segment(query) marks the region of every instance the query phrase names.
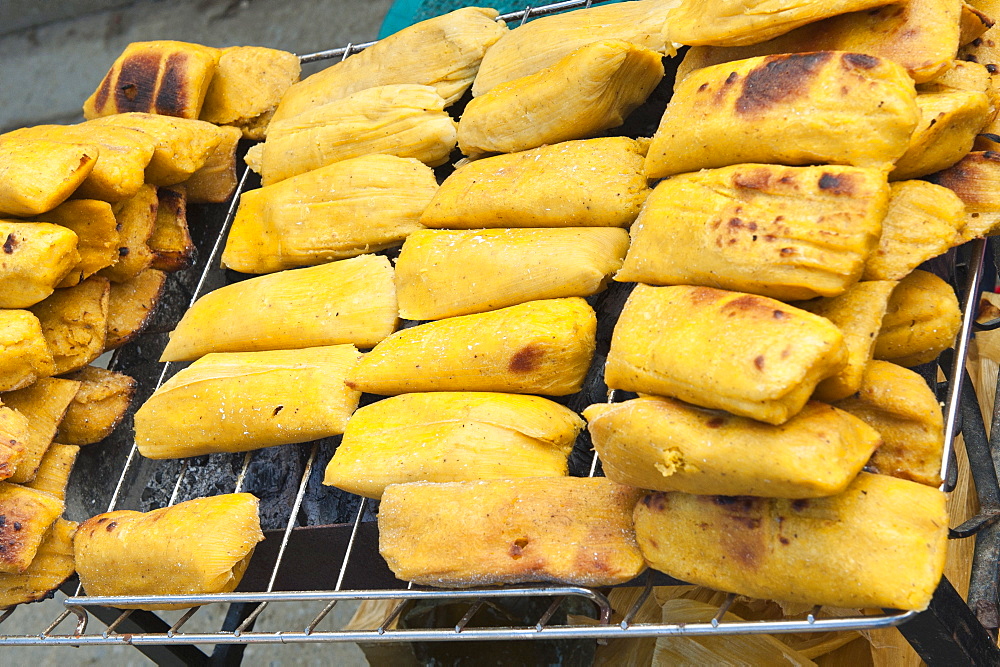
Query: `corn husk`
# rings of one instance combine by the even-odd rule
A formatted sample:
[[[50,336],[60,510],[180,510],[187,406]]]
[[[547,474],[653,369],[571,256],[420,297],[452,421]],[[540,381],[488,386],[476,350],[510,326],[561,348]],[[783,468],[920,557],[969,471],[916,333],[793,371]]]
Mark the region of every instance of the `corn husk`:
[[[26,388],[6,393],[1,396],[4,403],[20,412],[28,420],[29,432],[25,450],[14,474],[9,481],[21,484],[31,482],[34,478],[45,453],[51,445],[58,426],[65,413],[80,387],[81,382],[57,378],[43,378]]]
[[[66,492],[71,472],[80,448],[77,446],[52,443],[46,451],[39,465],[35,478],[24,486],[52,495],[64,503],[66,499]]]
[[[958,163],[947,169],[928,176],[927,180],[953,190],[965,204],[965,222],[960,232],[960,241],[964,242],[976,238],[993,234],[1000,223],[1000,208],[994,195],[1000,183],[1000,154],[992,151],[974,151],[968,153]]]
[[[94,366],[87,366],[67,378],[81,382],[81,386],[69,406],[59,426],[55,439],[68,445],[84,445],[96,443],[108,437],[124,416],[136,391],[136,381],[129,376]]]
[[[224,203],[231,198],[237,186],[236,163],[236,154],[239,142],[244,132],[238,128],[224,126],[219,128],[220,141],[217,147],[207,158],[204,165],[192,174],[184,183],[188,200],[193,203]]]

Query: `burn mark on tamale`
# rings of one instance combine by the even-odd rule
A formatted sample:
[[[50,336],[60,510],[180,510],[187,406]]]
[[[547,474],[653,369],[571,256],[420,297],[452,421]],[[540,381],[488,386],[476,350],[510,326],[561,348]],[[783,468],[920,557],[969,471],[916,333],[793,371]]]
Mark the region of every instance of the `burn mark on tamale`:
[[[188,102],[188,94],[191,83],[186,75],[188,58],[187,54],[181,53],[173,53],[167,59],[155,103],[156,113],[173,116],[183,116]]]
[[[519,559],[522,557],[524,549],[526,548],[530,541],[526,538],[519,538],[514,540],[508,551],[509,555],[514,559]]]
[[[540,346],[534,343],[530,343],[514,354],[509,363],[508,367],[511,372],[520,373],[527,373],[537,370],[544,355],[544,349]]]
[[[814,53],[778,55],[766,58],[760,66],[750,71],[744,80],[742,93],[737,100],[735,106],[737,113],[744,115],[762,112],[779,103],[792,100],[806,93],[810,82],[819,70],[832,57],[828,51]]]
[[[159,58],[153,54],[135,54],[126,58],[122,63],[115,90],[115,103],[117,112],[149,112],[153,110],[153,100],[154,90],[150,83],[158,79],[160,64]]]
[[[662,492],[654,492],[644,496],[641,501],[647,508],[654,512],[661,512],[665,510],[668,505],[666,495]]]
[[[706,426],[713,429],[722,427],[726,422],[725,418],[719,416],[715,416],[710,419],[706,422]]]
[[[109,70],[100,85],[95,94],[94,100],[95,108],[100,112],[105,108],[110,94],[112,84],[113,70]]]
[[[769,187],[771,179],[771,171],[766,168],[757,168],[735,173],[733,177],[733,183],[734,187],[744,189],[765,190]]]
[[[725,292],[713,288],[703,287],[699,287],[690,291],[690,301],[695,305],[712,303],[722,298],[725,294]]]
[[[758,355],[754,360],[754,365],[758,371],[764,371],[765,365],[765,357],[762,355]]]
[[[840,57],[846,69],[874,69],[880,62],[878,58],[873,56],[859,53],[845,53]]]
[[[18,242],[16,238],[13,233],[9,233],[6,238],[3,244],[3,252],[6,254],[12,254],[18,245]]]
[[[820,189],[835,195],[845,195],[849,196],[855,193],[855,185],[854,180],[850,174],[833,174],[825,171],[821,176],[818,183]]]

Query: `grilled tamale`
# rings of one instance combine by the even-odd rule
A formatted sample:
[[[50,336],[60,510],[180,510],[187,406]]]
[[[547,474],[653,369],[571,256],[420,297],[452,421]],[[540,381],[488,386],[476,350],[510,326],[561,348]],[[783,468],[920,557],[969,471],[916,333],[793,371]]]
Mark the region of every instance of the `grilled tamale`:
[[[839,400],[857,392],[862,383],[862,376],[873,355],[877,336],[887,309],[889,299],[897,285],[897,281],[866,281],[855,284],[842,294],[837,296],[796,303],[798,307],[828,319],[841,330],[848,353],[848,362],[841,371],[819,383],[814,393],[814,398],[825,401]]]
[[[243,133],[237,128],[225,126],[219,128],[221,139],[219,145],[208,157],[204,165],[193,174],[184,184],[186,188],[188,200],[193,203],[222,203],[227,201],[233,194],[237,185],[236,168],[236,150]]]
[[[432,320],[487,311],[535,300],[577,296],[589,296],[604,289],[609,278],[620,267],[629,243],[627,231],[616,228],[559,228],[553,229],[421,230],[410,235],[404,243],[395,265],[400,317],[412,320]]]
[[[863,382],[857,395],[837,402],[836,406],[853,414],[866,422],[882,435],[883,444],[874,454],[868,466],[870,471],[902,478],[936,487],[941,483],[940,475],[943,447],[943,420],[941,408],[933,392],[921,376],[914,372],[892,363],[878,360],[871,362],[865,372]]]
[[[74,445],[66,445],[53,442],[47,450],[41,461],[34,479],[24,486],[47,493],[65,502],[68,483],[71,472],[80,448]]]
[[[831,51],[763,56],[695,70],[679,84],[654,135],[646,160],[646,175],[652,178],[745,162],[796,164],[834,163],[886,169],[905,153],[911,133],[919,120],[914,84],[903,68],[891,61],[861,54]]]
[[[27,310],[5,310],[0,310],[0,391],[9,391],[27,387],[40,378],[52,375],[55,368],[52,354],[46,343],[40,322],[36,316]]]
[[[221,125],[230,125],[241,129],[240,135],[252,139],[260,140],[264,138],[267,126],[279,102],[290,86],[299,81],[301,67],[298,56],[287,51],[253,46],[235,46],[222,49],[201,110],[200,119]]]
[[[429,391],[484,391],[562,396],[579,391],[591,361],[596,344],[596,317],[593,310],[581,297],[530,302],[485,313],[449,318],[398,331],[379,343],[348,375],[347,386],[363,391],[385,395]]]
[[[3,394],[2,399],[8,406],[17,410],[28,420],[29,430],[25,449],[14,474],[10,478],[11,482],[22,484],[33,480],[44,455],[51,444],[59,424],[80,387],[81,383],[77,381],[57,378],[43,378],[28,387]]]
[[[118,261],[112,265],[100,270],[97,274],[117,283],[125,282],[134,278],[140,273],[150,267],[154,258],[154,254],[148,243],[156,226],[158,204],[157,187],[145,183],[134,196],[114,205],[113,210],[120,235],[120,246],[118,250]]]
[[[650,191],[643,169],[646,144],[622,136],[565,142],[511,154],[497,155],[466,163],[447,177],[421,217],[421,224],[430,228],[463,229],[530,227],[627,227],[633,222]]]
[[[77,248],[78,237],[71,229],[56,224],[23,222],[11,220],[0,220],[0,307],[9,309],[30,307],[48,297],[67,275],[82,260]]]
[[[647,396],[616,404],[594,404],[584,411],[592,439],[608,479],[644,489],[693,493],[798,498],[829,496],[843,491],[863,467],[881,441],[877,432],[850,414],[813,400],[785,424],[778,426],[692,406],[670,398]]]
[[[217,452],[240,452],[276,445],[305,442],[342,433],[349,417],[357,406],[361,394],[344,385],[344,379],[360,355],[351,344],[294,350],[207,354],[161,385],[135,413],[135,443],[143,457],[158,459],[181,458]]]
[[[100,149],[96,143],[65,143],[37,139],[0,141],[0,215],[33,216],[49,211],[65,201],[91,173],[100,155]]]
[[[666,41],[689,45],[738,46],[757,43],[777,36],[809,23],[841,14],[873,8],[885,4],[885,0],[827,0],[822,2],[794,0],[713,0],[681,0],[679,6],[670,12],[663,28]]]
[[[464,154],[472,156],[493,152],[510,153],[568,140],[592,137],[604,130],[621,125],[627,116],[647,98],[664,74],[660,54],[648,48],[620,40],[602,40],[579,48],[546,68],[495,87],[467,104],[458,126],[458,145]]]
[[[963,0],[961,4],[961,14],[959,19],[960,31],[960,35],[959,42],[960,46],[964,46],[983,36],[995,23],[994,19],[989,16],[978,8],[968,2]]]
[[[187,189],[185,185],[156,188],[157,203],[155,225],[147,244],[153,256],[150,267],[162,271],[173,272],[189,267],[195,260],[196,248],[190,235],[187,219]]]
[[[642,492],[601,478],[551,478],[442,483],[412,483],[387,486],[379,507],[379,550],[397,577],[405,581],[448,588],[543,581],[590,586],[621,584],[639,575],[646,567],[635,543],[631,512]]]
[[[222,265],[235,270],[250,273],[267,273],[283,269],[324,263],[386,248],[399,243],[411,233],[421,228],[419,217],[438,188],[432,169],[416,160],[385,155],[369,155],[336,163],[276,184],[243,193],[222,257]]]
[[[110,285],[106,278],[93,276],[73,287],[61,289],[31,308],[31,312],[38,317],[46,343],[52,353],[55,366],[53,375],[59,375],[80,369],[97,359],[104,351],[109,307]]]
[[[258,499],[249,493],[234,493],[195,499],[145,513],[133,511],[115,511],[92,517],[80,525],[75,540],[75,560],[81,583],[88,595],[174,595],[224,593],[235,589],[245,571],[257,543],[264,539],[258,515]],[[191,605],[147,605],[145,609],[169,609]]]
[[[916,96],[921,118],[912,136],[906,153],[898,161],[889,178],[896,180],[915,178],[948,168],[963,158],[972,148],[976,136],[988,121],[991,111],[987,95],[977,92],[958,91],[954,92],[926,93]]]
[[[73,540],[78,524],[58,517],[52,525],[39,546],[31,563],[22,574],[0,573],[0,609],[23,603],[31,602],[47,598],[67,579],[74,573]]]
[[[83,113],[87,119],[129,112],[143,112],[189,119],[197,119],[220,55],[219,49],[179,41],[159,40],[130,43],[116,60],[96,90],[83,104]]]
[[[473,81],[485,51],[507,32],[505,24],[496,20],[498,13],[495,9],[468,7],[412,25],[290,87],[283,96],[274,116],[273,121],[289,118],[315,107],[365,89],[392,84],[420,84],[434,87],[447,106],[458,100]]]
[[[271,122],[260,158],[259,172],[264,186],[343,160],[377,153],[417,159],[431,166],[438,166],[446,161],[456,142],[456,124],[444,109],[444,100],[432,87],[410,84],[395,84],[362,90],[290,118]]]
[[[614,279],[662,285],[699,284],[755,293],[780,299],[803,299],[840,294],[859,278],[868,255],[876,245],[888,204],[889,190],[883,171],[841,166],[792,167],[749,164],[674,176],[661,182],[651,194],[631,230],[632,241],[623,267]]]
[[[680,0],[639,0],[576,10],[537,18],[506,33],[486,52],[472,88],[473,96],[479,96],[498,85],[533,73],[552,65],[566,55],[587,44],[604,39],[618,39],[636,44],[667,55],[672,55],[673,49],[664,39],[661,29],[670,10],[678,4]]]
[[[134,379],[126,375],[94,366],[89,366],[67,377],[82,384],[59,425],[55,438],[61,442],[73,445],[84,445],[96,443],[108,437],[124,416],[135,393],[136,383]]]
[[[38,217],[36,221],[52,223],[69,228],[77,235],[77,251],[81,258],[56,287],[71,287],[102,269],[115,263],[119,259],[120,236],[111,203],[97,200],[78,199],[69,200],[52,210]]]
[[[64,503],[53,495],[33,489],[6,482],[0,482],[0,541],[5,547],[0,553],[0,573],[24,573],[32,561],[48,529],[64,510]]]
[[[193,173],[202,168],[224,138],[225,132],[211,123],[198,120],[146,113],[135,112],[111,115],[94,120],[92,124],[104,124],[136,129],[146,134],[155,142],[155,148],[145,172],[145,183],[160,186],[174,185],[188,179]]]
[[[960,233],[960,241],[964,242],[979,237],[995,234],[1000,223],[1000,203],[995,194],[1000,186],[1000,153],[992,151],[972,151],[951,167],[928,176],[927,180],[953,190],[965,204],[965,221]]]
[[[921,610],[927,606],[941,576],[945,560],[948,526],[944,492],[905,480],[862,472],[843,493],[825,498],[797,500],[722,496],[702,496],[673,492],[656,492],[645,497],[635,508],[635,537],[649,565],[683,581],[758,598],[850,608],[880,607]]]
[[[369,253],[354,258],[308,268],[280,272],[225,286],[200,298],[186,312],[174,330],[161,356],[161,361],[193,360],[209,352],[244,352],[264,350],[291,349],[349,343],[361,348],[371,348],[395,330],[398,320],[396,293],[392,266],[387,258]]]
[[[959,231],[964,224],[964,204],[954,192],[947,188],[923,181],[898,181],[892,184],[888,211],[882,222],[882,231],[877,248],[871,253],[865,266],[862,278],[866,280],[900,280],[925,261],[939,255],[960,242]]]
[[[164,272],[154,269],[146,269],[130,280],[123,282],[112,282],[109,301],[108,326],[105,343],[106,350],[115,349],[132,340],[149,324],[155,307],[163,292],[166,276]]]
[[[7,479],[13,475],[26,447],[30,435],[29,426],[27,418],[15,409],[0,405],[0,480]]]
[[[615,327],[605,369],[607,387],[678,398],[703,407],[721,409],[772,424],[782,424],[800,411],[819,382],[837,373],[846,363],[847,353],[842,334],[829,320],[765,297],[704,287],[684,286],[654,287],[640,284],[633,290]]]
[[[542,397],[482,392],[432,392],[407,394],[391,397],[359,409],[348,422],[343,438],[325,472],[324,484],[372,498],[380,498],[388,485],[419,481],[444,482],[560,476],[567,475],[567,459],[583,422],[572,410]]]
[[[991,75],[985,64],[960,60],[953,60],[950,67],[932,80],[916,85],[917,94],[929,93],[962,91],[983,93],[990,97],[992,107],[996,92],[991,89],[990,81]]]
[[[934,274],[920,270],[916,270],[900,281],[890,298],[875,345],[874,358],[889,361],[904,366],[913,366],[932,361],[945,349],[951,346],[961,325],[961,313],[957,299],[951,286]]]

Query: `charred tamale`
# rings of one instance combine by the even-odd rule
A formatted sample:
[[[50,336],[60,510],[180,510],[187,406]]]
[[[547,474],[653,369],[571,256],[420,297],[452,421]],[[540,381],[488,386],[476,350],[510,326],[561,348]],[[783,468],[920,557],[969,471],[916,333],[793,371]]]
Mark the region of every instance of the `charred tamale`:
[[[158,187],[156,191],[157,203],[155,224],[147,244],[153,256],[150,268],[171,272],[187,268],[195,261],[196,248],[190,235],[187,218],[187,188],[185,184],[166,187]]]
[[[93,276],[73,287],[60,289],[30,309],[38,317],[46,343],[52,353],[55,366],[53,375],[59,375],[80,369],[96,359],[104,352],[109,308],[110,284],[106,278]]]
[[[224,593],[235,589],[244,573],[257,543],[264,539],[258,516],[258,500],[252,494],[236,493],[195,499],[145,513],[133,511],[115,511],[92,517],[80,525],[75,540],[75,560],[81,583],[88,595],[170,595]],[[149,605],[146,609],[169,609],[191,605]]]
[[[91,173],[100,155],[100,149],[96,143],[63,143],[40,139],[30,140],[18,140],[0,141],[0,215],[33,216],[49,211],[65,201]]]
[[[344,379],[360,355],[351,344],[293,350],[208,354],[179,372],[157,389],[135,414],[135,441],[141,455],[156,459],[182,458],[217,452],[239,452],[277,445],[304,442],[341,434],[361,395],[345,385]]]
[[[401,484],[388,486],[379,505],[379,550],[398,578],[420,584],[449,588],[538,581],[591,586],[613,585],[631,580],[646,568],[635,544],[631,512],[641,492],[603,478],[565,477],[471,482]]]
[[[0,541],[5,547],[0,553],[0,573],[24,573],[32,561],[48,529],[64,510],[64,503],[56,497],[48,493],[6,482],[0,482],[0,515],[3,519],[0,523]]]
[[[941,576],[945,559],[948,525],[943,491],[905,480],[862,472],[843,493],[825,498],[789,499],[691,495],[678,492],[656,492],[645,497],[635,508],[636,538],[649,565],[683,581],[758,598],[850,608],[880,607],[921,610],[927,606]]]
[[[71,229],[77,236],[77,250],[81,258],[56,287],[71,287],[102,269],[115,263],[119,259],[120,236],[111,203],[97,200],[75,199],[65,202],[54,209],[39,216],[36,221],[52,223]]]
[[[960,233],[960,241],[964,242],[979,237],[995,234],[1000,223],[1000,201],[995,197],[1000,183],[1000,153],[992,151],[973,151],[949,168],[928,176],[927,180],[953,190],[965,204],[965,221]]]
[[[392,84],[416,84],[433,86],[448,106],[458,100],[473,81],[485,51],[507,31],[504,23],[496,20],[499,12],[489,8],[467,7],[408,27],[290,87],[283,96],[274,116],[275,121],[293,116],[315,107],[365,89]]]
[[[57,441],[71,445],[84,445],[96,443],[108,437],[124,416],[136,391],[136,381],[127,375],[93,366],[89,366],[67,377],[81,383],[80,388],[70,404],[59,426],[56,436]]]
[[[396,291],[393,268],[386,257],[366,254],[354,258],[317,266],[263,276],[223,287],[200,298],[186,312],[174,330],[161,356],[161,361],[191,360],[210,352],[238,352],[300,348],[351,343],[361,348],[371,348],[394,331],[398,322]]]
[[[603,290],[611,275],[620,267],[628,246],[628,232],[617,228],[563,228],[555,229],[421,230],[413,233],[405,241],[396,263],[396,288],[398,293],[400,317],[412,320],[432,320],[487,311],[535,300],[577,296],[589,296]]]
[[[915,178],[948,168],[963,158],[972,148],[976,136],[987,122],[992,112],[986,95],[978,92],[957,91],[953,92],[925,93],[917,95],[917,103],[920,110],[920,120],[911,137],[907,151],[897,162],[889,178],[896,180]]]
[[[156,186],[144,184],[134,196],[126,200],[116,203],[113,209],[120,234],[120,246],[118,250],[118,260],[114,264],[99,271],[98,275],[105,277],[113,282],[120,283],[131,280],[150,267],[154,259],[154,254],[148,243],[156,226],[159,200]]]
[[[53,523],[40,544],[31,563],[23,573],[0,573],[0,609],[23,603],[31,602],[49,597],[60,585],[74,573],[73,540],[78,524],[58,517]]]
[[[149,324],[155,307],[163,292],[166,276],[164,272],[154,269],[146,269],[131,279],[124,282],[112,282],[109,301],[108,326],[105,342],[106,350],[115,349],[132,340]]]
[[[874,454],[867,468],[871,471],[902,478],[936,487],[940,484],[944,434],[941,408],[933,392],[921,376],[914,372],[892,363],[875,360],[867,368],[858,394],[837,402],[836,406],[853,414],[866,422],[882,435],[883,444]]]
[[[583,422],[572,410],[542,397],[484,392],[432,392],[407,394],[391,397],[361,408],[349,420],[342,441],[326,469],[323,483],[372,498],[380,498],[387,485],[418,481],[443,482],[559,476],[567,475],[567,459]]]
[[[627,116],[647,98],[664,74],[660,53],[642,46],[614,39],[604,40],[583,46],[538,72],[505,83],[474,99],[467,105],[458,125],[458,145],[464,154],[472,156],[493,152],[508,153],[569,140],[589,138],[604,130],[621,125]]]
[[[780,299],[802,299],[840,294],[860,277],[869,254],[876,245],[888,204],[889,190],[883,171],[843,166],[790,167],[748,164],[675,176],[658,183],[631,230],[632,241],[623,268],[614,279],[662,285],[697,284],[755,293]]]
[[[80,387],[81,383],[77,381],[58,378],[43,378],[28,387],[3,394],[2,399],[6,405],[15,409],[27,418],[29,429],[24,451],[14,474],[10,477],[10,481],[19,484],[30,482],[34,479],[41,462],[54,437],[59,424]]]
[[[605,369],[607,387],[673,397],[704,407],[721,409],[772,424],[782,424],[801,410],[819,382],[837,373],[846,363],[847,352],[842,333],[829,320],[766,297],[695,286],[656,287],[639,284],[633,290],[615,327]]]
[[[362,391],[385,395],[429,391],[483,391],[538,394],[557,396],[570,394],[580,390],[596,346],[596,315],[584,299],[573,297],[530,302],[485,313],[449,318],[398,331],[379,343],[348,375],[347,385]]]
[[[27,447],[30,431],[27,418],[15,409],[0,404],[0,480],[7,479],[13,475],[17,465]]]
[[[0,220],[0,307],[10,309],[29,307],[47,298],[81,260],[81,256],[77,250],[78,237],[72,230],[55,224],[22,222],[11,220]]]
[[[432,169],[417,160],[386,155],[369,155],[336,163],[276,184],[243,193],[222,257],[222,265],[235,270],[250,273],[267,273],[283,269],[324,263],[386,248],[399,243],[411,233],[422,228],[418,219],[438,188]]]
[[[458,168],[446,178],[421,217],[421,223],[429,228],[464,229],[531,227],[627,227],[633,222],[650,191],[643,170],[646,143],[623,137],[608,137],[585,140],[569,141],[510,154],[497,155],[469,162]]]
[[[54,442],[47,449],[41,461],[34,479],[24,486],[47,493],[65,502],[69,477],[79,452],[79,446],[59,444]]]
[[[194,173],[184,183],[188,200],[193,203],[224,203],[234,194],[237,185],[236,166],[236,153],[242,132],[235,127],[219,127],[220,142],[214,151],[210,153],[204,165]]]
[[[816,53],[775,55],[747,59],[695,70],[678,85],[650,145],[646,162],[646,175],[653,178],[702,169],[750,162],[796,164],[832,163],[886,169],[906,152],[910,136],[919,119],[914,83],[903,68],[888,60],[861,54],[822,50]]]
[[[607,477],[617,482],[645,489],[691,493],[798,498],[827,496],[842,492],[861,470],[881,441],[877,432],[848,413],[819,402],[809,401],[801,412],[780,427],[716,411],[703,409],[668,398],[646,396],[616,404],[595,404],[584,410],[591,436]]]
[[[955,293],[947,283],[932,273],[916,270],[900,281],[890,298],[875,345],[874,357],[904,366],[913,366],[932,361],[942,351],[952,345],[961,325],[961,313]]]
[[[40,378],[52,375],[55,368],[52,353],[47,346],[39,319],[28,310],[11,310],[1,309],[0,314],[0,392],[20,389],[30,385]]]

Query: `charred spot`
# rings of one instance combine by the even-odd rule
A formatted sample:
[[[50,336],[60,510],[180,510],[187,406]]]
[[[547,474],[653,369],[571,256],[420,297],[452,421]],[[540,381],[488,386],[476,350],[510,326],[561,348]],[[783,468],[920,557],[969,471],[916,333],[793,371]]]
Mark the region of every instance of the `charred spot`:
[[[713,417],[706,422],[706,426],[710,428],[719,428],[725,424],[726,421],[723,417],[717,416]]]
[[[666,495],[661,492],[656,492],[645,495],[641,501],[646,507],[655,512],[661,512],[665,510],[667,506],[667,502]]]
[[[790,540],[784,536],[779,536],[779,542],[784,545],[786,545],[790,544]]]
[[[734,186],[738,188],[760,190],[766,189],[770,184],[770,171],[766,169],[756,169],[751,171],[739,172],[734,176],[733,181]]]
[[[1000,72],[1000,68],[995,64],[991,63],[985,66],[990,74],[995,74],[999,72]]]
[[[699,92],[704,92],[708,87],[708,83],[704,83],[697,89],[698,91]]]
[[[96,110],[103,110],[108,100],[111,90],[113,70],[109,70],[96,91],[94,96],[95,106]]]
[[[739,77],[736,72],[731,72],[725,81],[723,85],[730,86],[737,81]]]
[[[12,254],[17,246],[18,246],[18,242],[16,238],[13,233],[9,233],[6,238],[3,244],[3,252],[6,254]]]
[[[14,522],[13,523],[13,530],[16,531],[21,531],[22,529],[22,525],[20,522],[16,521]]]
[[[511,372],[520,373],[527,373],[536,370],[539,366],[545,351],[541,347],[534,343],[530,343],[513,355],[509,363],[508,367]]]
[[[123,257],[128,255],[130,251],[128,247],[120,247],[118,250],[119,256]]]
[[[982,37],[974,39],[971,43],[972,45],[976,47],[981,47],[983,43]]]
[[[160,58],[154,54],[134,54],[124,60],[121,67],[115,91],[115,101],[118,112],[129,112],[134,111],[149,112],[153,110],[153,97],[154,91],[148,82],[157,81],[160,67]]]
[[[807,90],[810,80],[814,78],[821,66],[829,60],[832,55],[828,52],[772,56],[765,59],[764,63],[747,74],[744,80],[742,92],[736,102],[736,111],[740,114],[750,114],[764,111],[775,104],[795,98],[804,94]]]
[[[809,501],[806,499],[797,499],[792,501],[791,506],[796,511],[802,511],[806,509],[809,505]]]
[[[732,217],[728,222],[728,226],[731,228],[739,228],[743,226],[743,223],[741,219],[737,217]]]
[[[832,174],[825,171],[820,178],[818,184],[820,189],[836,195],[850,195],[854,194],[854,180],[849,174]]]
[[[772,312],[773,319],[778,320],[789,319],[790,315],[784,311],[776,309]]]
[[[284,405],[279,405],[274,409],[272,413],[272,417],[276,417],[283,409]]]
[[[511,545],[509,549],[509,554],[512,558],[517,559],[521,558],[523,554],[523,551],[530,541],[526,538],[517,538]]]
[[[159,89],[157,93],[155,105],[157,113],[174,116],[182,116],[188,101],[188,88],[190,84],[186,75],[187,54],[181,53],[173,53],[167,59]]]
[[[763,239],[768,242],[774,242],[777,238],[776,236],[771,234],[763,235]]]
[[[735,522],[739,524],[744,528],[748,530],[758,530],[761,525],[761,519],[736,515],[729,517]]]
[[[167,206],[178,213],[182,211],[184,206],[184,199],[180,192],[176,190],[165,188],[159,188],[157,192],[158,202],[159,206]]]
[[[745,294],[734,299],[726,304],[721,308],[731,316],[737,313],[741,313],[758,310],[761,305],[761,298],[753,295]]]
[[[781,248],[780,253],[783,256],[789,256],[795,254],[795,249],[790,247],[784,247],[786,248]]]
[[[6,516],[4,515],[0,515],[0,528],[3,528],[6,524]]]
[[[846,53],[841,56],[842,62],[846,69],[872,69],[880,64],[880,60],[876,57],[864,54],[856,53]]]
[[[705,287],[698,287],[690,291],[690,300],[694,305],[711,303],[721,298],[724,294],[721,290]]]
[[[758,355],[754,360],[754,365],[758,371],[763,371],[765,366],[765,357],[762,355]]]
[[[985,151],[983,154],[983,158],[987,160],[996,162],[1000,160],[1000,153],[993,151]]]
[[[785,347],[782,351],[780,355],[781,359],[787,359],[790,354],[791,350],[790,347]]]
[[[651,547],[655,550],[659,550],[659,545],[657,541],[653,538],[648,536],[647,541]]]
[[[109,533],[110,532],[118,525],[116,521],[112,521],[106,525],[106,529]]]
[[[978,60],[976,56],[972,54],[965,54],[967,55],[962,56],[962,60],[963,60],[967,62],[978,63]]]
[[[750,496],[727,496],[720,495],[711,497],[713,503],[719,506],[727,508],[735,512],[740,512],[747,513],[751,511],[757,503],[757,499]]]

